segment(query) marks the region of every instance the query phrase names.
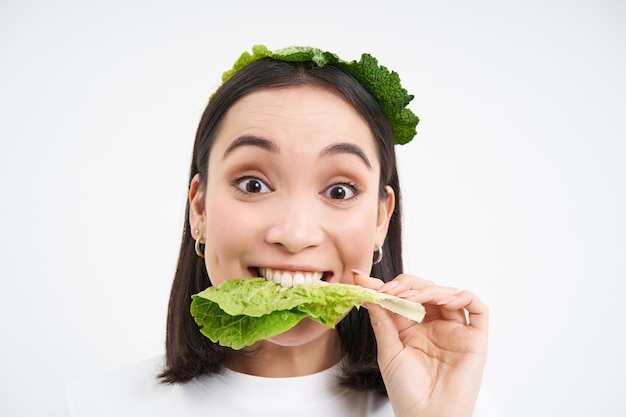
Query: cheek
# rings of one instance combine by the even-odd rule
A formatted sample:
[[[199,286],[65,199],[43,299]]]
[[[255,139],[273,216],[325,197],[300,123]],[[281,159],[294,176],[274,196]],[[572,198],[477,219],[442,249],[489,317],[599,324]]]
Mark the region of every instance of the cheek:
[[[358,269],[368,273],[371,268],[375,243],[377,214],[376,210],[355,210],[348,216],[344,216],[342,219],[335,222],[334,237],[334,241],[341,257],[345,269],[341,279],[341,282],[352,283],[352,276],[351,269]]]
[[[208,273],[214,285],[227,279],[247,273],[242,268],[242,255],[254,244],[255,226],[259,224],[258,218],[254,220],[251,215],[236,204],[225,198],[219,199],[207,199],[206,212],[207,219],[206,226],[205,260]]]

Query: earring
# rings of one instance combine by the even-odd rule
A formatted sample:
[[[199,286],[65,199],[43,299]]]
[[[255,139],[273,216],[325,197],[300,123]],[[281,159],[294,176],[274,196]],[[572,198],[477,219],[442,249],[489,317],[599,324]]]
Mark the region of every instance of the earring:
[[[194,246],[196,254],[200,257],[203,258],[205,257],[201,249],[200,244],[201,246],[200,239],[199,237],[196,241],[195,239],[195,244]]]
[[[374,265],[379,263],[382,261],[383,257],[383,250],[382,245],[380,246],[376,245],[378,246],[376,250],[374,252],[374,258],[373,263]]]

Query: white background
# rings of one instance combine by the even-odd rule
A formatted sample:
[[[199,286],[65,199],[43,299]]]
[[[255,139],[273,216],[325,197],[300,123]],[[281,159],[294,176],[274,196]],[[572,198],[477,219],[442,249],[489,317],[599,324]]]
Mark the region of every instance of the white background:
[[[622,303],[626,290],[626,80],[626,5],[620,1],[358,1],[273,2],[263,1],[3,1],[0,5],[0,289],[0,416],[43,416],[72,379],[162,353],[166,305],[181,233],[189,162],[195,129],[206,100],[219,84],[221,73],[255,43],[264,43],[273,49],[294,44],[313,45],[354,60],[370,51],[384,65],[400,73],[405,87],[416,96],[410,107],[422,118],[415,141],[399,150],[404,197],[407,270],[416,275],[476,292],[491,306],[492,320],[487,378],[504,416],[626,416],[626,326]]]

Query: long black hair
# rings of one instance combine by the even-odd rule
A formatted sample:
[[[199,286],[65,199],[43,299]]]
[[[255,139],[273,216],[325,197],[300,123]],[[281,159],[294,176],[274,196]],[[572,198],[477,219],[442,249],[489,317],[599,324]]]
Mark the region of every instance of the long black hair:
[[[386,199],[386,185],[391,186],[395,193],[395,206],[384,245],[385,254],[381,262],[373,265],[370,275],[389,281],[402,272],[401,213],[401,198],[396,163],[393,131],[387,118],[374,98],[348,73],[331,65],[320,67],[312,62],[291,63],[265,58],[250,64],[242,69],[220,87],[209,102],[203,114],[196,135],[188,185],[196,174],[200,174],[200,187],[206,186],[209,156],[216,134],[227,111],[237,100],[254,91],[305,85],[327,89],[345,99],[367,122],[374,136],[381,167],[379,193],[381,200]],[[196,255],[193,238],[188,227],[189,205],[188,201],[178,263],[171,291],[167,319],[166,350],[166,367],[160,376],[162,381],[169,383],[184,383],[199,375],[218,372],[222,369],[225,356],[232,353],[231,349],[212,342],[201,334],[190,313],[191,296],[209,287],[211,283],[203,260]],[[377,345],[366,309],[354,309],[338,324],[337,329],[344,352],[342,384],[358,390],[369,390],[381,393],[386,392],[377,363]]]

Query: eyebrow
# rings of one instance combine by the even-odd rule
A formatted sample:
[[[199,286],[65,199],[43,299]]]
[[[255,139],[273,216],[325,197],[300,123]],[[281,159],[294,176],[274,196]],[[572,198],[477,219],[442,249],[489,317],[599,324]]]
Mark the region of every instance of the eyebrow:
[[[237,138],[227,147],[221,159],[224,159],[235,150],[238,148],[246,146],[254,146],[273,153],[279,154],[280,150],[276,143],[270,140],[259,137],[246,135]],[[372,166],[364,151],[357,145],[349,143],[339,143],[329,145],[320,152],[320,157],[328,157],[340,154],[350,154],[355,155],[361,159],[367,167],[371,170]]]
[[[331,156],[344,153],[351,154],[355,155],[361,159],[370,170],[373,168],[369,160],[363,151],[360,147],[354,144],[348,143],[339,143],[337,144],[333,144],[325,148],[320,152],[320,156],[324,157]]]
[[[279,154],[279,149],[277,145],[272,141],[262,138],[254,136],[241,136],[235,140],[228,146],[223,155],[221,159],[224,159],[231,153],[236,149],[245,146],[255,146],[270,152]]]

